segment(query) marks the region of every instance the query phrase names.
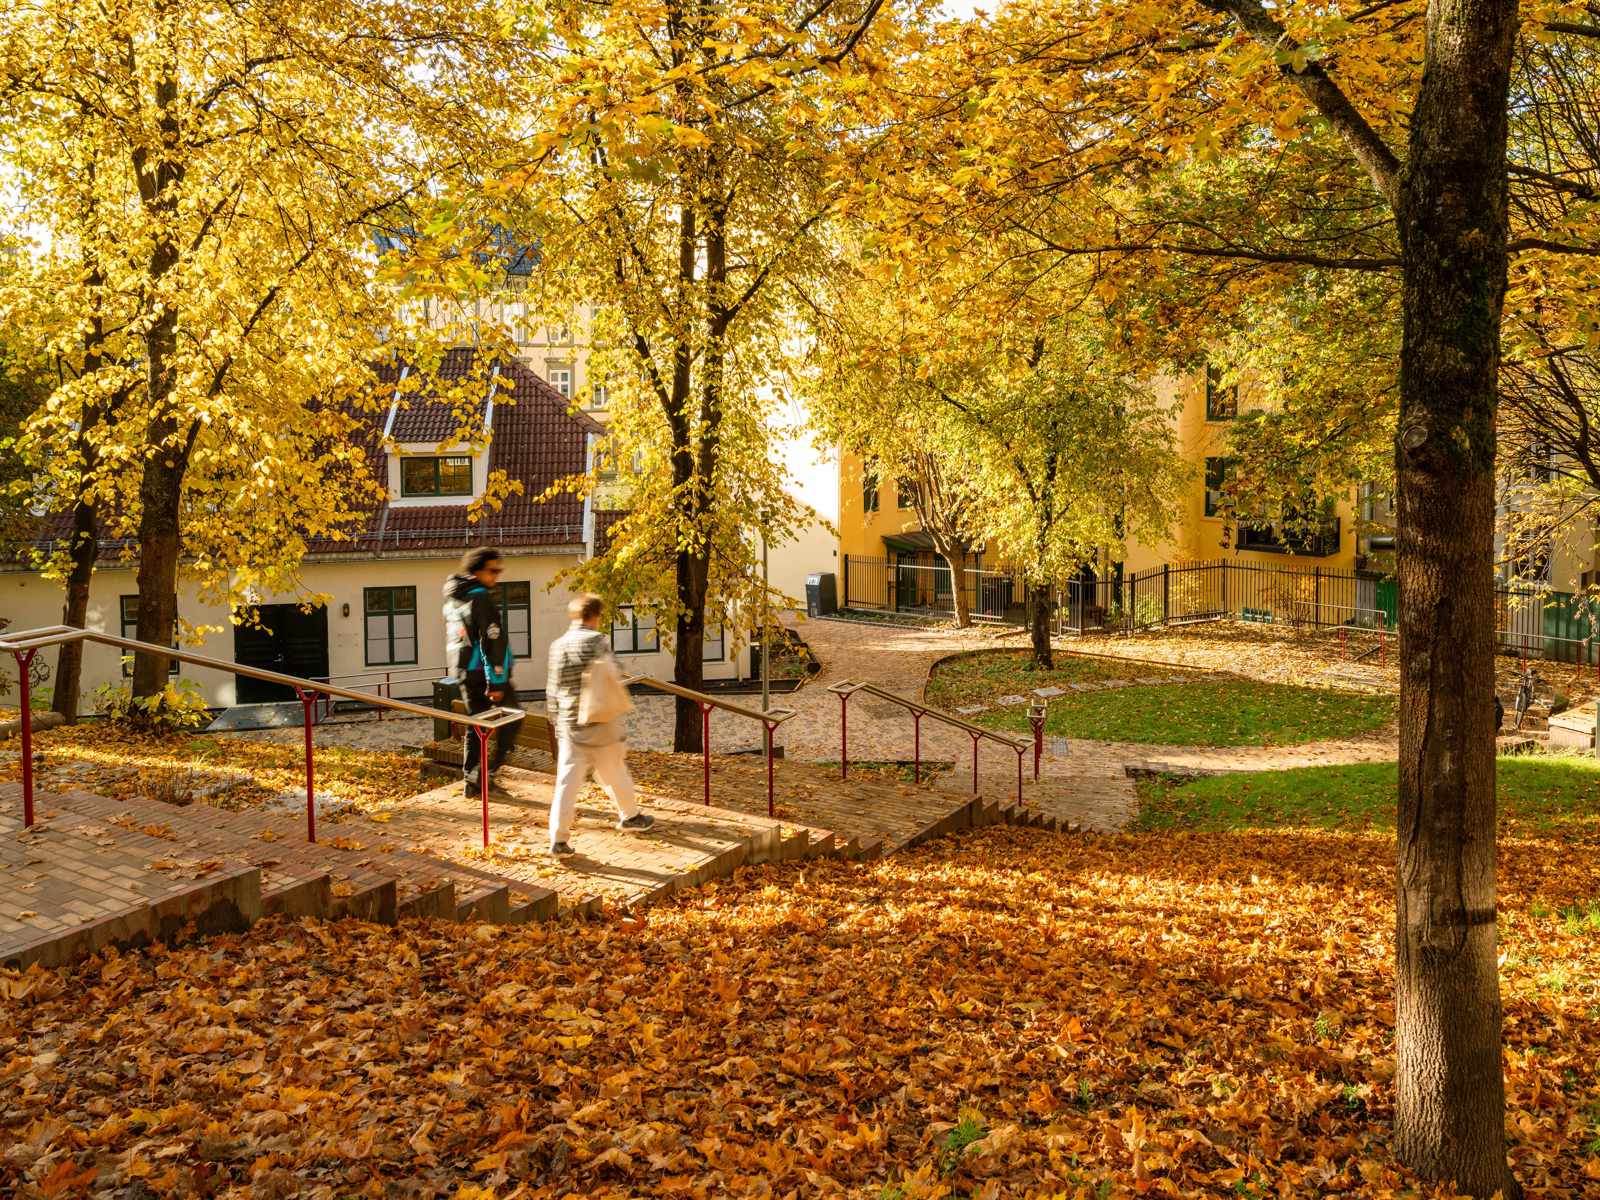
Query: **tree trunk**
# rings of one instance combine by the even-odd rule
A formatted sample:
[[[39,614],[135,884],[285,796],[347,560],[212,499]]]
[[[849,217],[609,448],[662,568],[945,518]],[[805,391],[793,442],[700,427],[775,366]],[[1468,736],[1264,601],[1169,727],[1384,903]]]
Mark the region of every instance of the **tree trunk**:
[[[971,625],[970,605],[965,589],[965,551],[957,550],[952,554],[943,555],[951,573],[953,602],[957,627],[964,629]]]
[[[1051,588],[1046,584],[1029,583],[1029,620],[1032,655],[1032,666],[1037,669],[1053,669],[1053,656],[1050,629],[1050,604]]]
[[[66,581],[63,623],[81,629],[86,623],[92,577],[98,554],[98,521],[93,503],[80,497],[74,504],[70,571]],[[69,724],[75,724],[79,713],[81,691],[82,641],[62,643],[58,653],[55,688],[53,693],[54,709]]]
[[[727,330],[732,317],[727,290],[726,205],[721,198],[722,175],[714,165],[707,184],[708,201],[703,216],[707,316],[701,360],[700,408],[689,503],[684,516],[691,542],[677,553],[678,636],[675,651],[674,679],[680,686],[700,690],[704,681],[703,647],[717,469],[719,456]],[[675,709],[674,749],[679,752],[701,752],[703,744],[702,717],[696,702],[679,696]]]
[[[151,456],[146,462],[140,488],[139,562],[136,583],[139,598],[136,637],[141,641],[163,646],[172,644],[177,617],[176,604],[177,571],[180,557],[180,505],[186,453],[166,439],[153,436]],[[134,697],[152,697],[167,685],[170,658],[142,651],[135,655],[132,686]]]
[[[677,556],[677,596],[681,611],[677,622],[674,655],[674,682],[683,687],[702,690],[704,681],[704,616],[708,574],[708,561],[704,553],[681,550]],[[693,700],[678,696],[675,708],[674,751],[682,753],[699,753],[702,749],[702,717],[698,704]]]
[[[1516,5],[1514,0],[1433,0],[1428,9],[1427,65],[1413,120],[1397,218],[1402,245],[1404,331],[1397,463],[1401,663],[1396,952],[1396,1153],[1422,1176],[1479,1197],[1519,1194],[1506,1160],[1496,929],[1492,559],[1496,398],[1500,319],[1506,280],[1506,105]]]

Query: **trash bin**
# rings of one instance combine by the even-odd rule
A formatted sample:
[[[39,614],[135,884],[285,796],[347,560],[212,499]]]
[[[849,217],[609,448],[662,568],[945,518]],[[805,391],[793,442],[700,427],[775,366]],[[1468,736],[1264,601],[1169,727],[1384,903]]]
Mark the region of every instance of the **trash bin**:
[[[807,615],[812,617],[836,615],[838,606],[836,576],[832,573],[808,574],[806,586]]]
[[[451,713],[453,702],[461,698],[459,685],[453,677],[433,681],[433,708]],[[460,727],[451,721],[435,718],[433,722],[433,737],[435,741],[447,741],[459,735]]]

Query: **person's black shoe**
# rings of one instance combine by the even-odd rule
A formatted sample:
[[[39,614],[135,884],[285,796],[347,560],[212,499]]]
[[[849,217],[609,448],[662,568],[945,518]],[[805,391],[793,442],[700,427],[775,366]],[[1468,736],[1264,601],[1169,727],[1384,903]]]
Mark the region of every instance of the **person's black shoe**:
[[[641,813],[627,819],[619,821],[617,828],[622,831],[635,832],[642,832],[650,830],[655,822],[653,816]]]
[[[576,852],[569,843],[563,841],[553,843],[551,849],[551,855],[557,857],[565,857],[574,855]]]

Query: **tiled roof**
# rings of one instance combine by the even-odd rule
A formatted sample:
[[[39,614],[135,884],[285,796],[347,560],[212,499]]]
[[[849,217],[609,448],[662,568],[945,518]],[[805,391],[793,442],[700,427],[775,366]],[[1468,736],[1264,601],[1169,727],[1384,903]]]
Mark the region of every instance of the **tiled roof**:
[[[604,429],[587,415],[569,410],[569,401],[519,360],[504,358],[499,362],[490,447],[490,469],[522,484],[522,493],[507,496],[498,511],[485,511],[480,522],[468,523],[466,505],[392,506],[386,501],[374,507],[349,540],[322,540],[310,547],[314,553],[360,553],[375,550],[423,550],[492,543],[503,548],[580,544],[583,540],[583,500],[569,491],[537,505],[534,500],[559,479],[582,473],[587,468],[587,437]],[[403,398],[390,435],[397,441],[436,443],[453,435],[459,426],[459,414],[433,398],[436,389],[425,387]],[[492,368],[474,371],[477,351],[469,348],[447,352],[436,374],[445,381],[477,375],[485,398]],[[383,471],[379,425],[373,425],[369,453],[375,471]],[[391,365],[379,373],[384,384],[393,386],[402,368]]]
[[[307,545],[311,554],[326,555],[443,550],[488,543],[506,549],[582,545],[584,538],[583,498],[567,491],[541,504],[534,501],[554,483],[587,469],[587,436],[604,432],[602,426],[584,413],[569,411],[569,401],[518,359],[501,359],[495,396],[488,466],[522,485],[521,493],[507,495],[498,510],[484,510],[480,521],[468,522],[468,504],[391,505],[386,498],[362,513],[341,538],[316,538]],[[436,443],[454,435],[460,424],[448,405],[431,400],[436,389],[423,386],[395,415],[395,440]],[[366,459],[375,479],[384,480],[388,468],[381,438],[389,407],[364,408]],[[436,374],[444,380],[457,379],[473,374],[477,350],[466,348],[446,353]],[[64,515],[42,518],[35,546],[57,541],[70,534],[70,520]],[[403,367],[390,363],[378,369],[379,388],[391,397]],[[102,550],[112,553],[128,547],[124,540],[103,539]]]
[[[463,417],[470,415],[473,424],[481,423],[484,411],[484,398],[488,395],[494,374],[492,365],[489,370],[474,372],[475,351],[469,348],[457,348],[446,352],[436,373],[425,376],[413,371],[407,375],[407,386],[398,390],[399,403],[390,432],[395,442],[437,444],[449,438],[461,428]],[[439,397],[439,383],[470,378],[475,375],[466,397],[456,395],[443,399]],[[383,373],[385,385],[395,381],[399,372],[392,369]],[[468,398],[471,406],[465,413],[455,406]],[[501,389],[495,380],[496,393]]]

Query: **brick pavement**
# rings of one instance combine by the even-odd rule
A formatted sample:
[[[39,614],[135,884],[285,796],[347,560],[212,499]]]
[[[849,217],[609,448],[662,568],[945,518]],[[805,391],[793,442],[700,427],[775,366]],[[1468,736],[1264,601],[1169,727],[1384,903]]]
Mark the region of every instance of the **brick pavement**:
[[[480,801],[466,795],[459,779],[363,817],[350,817],[339,826],[364,844],[415,848],[453,862],[479,866],[497,875],[555,891],[565,911],[594,912],[606,903],[632,907],[731,873],[741,865],[834,851],[833,836],[824,830],[718,806],[709,808],[642,789],[640,802],[658,823],[648,834],[617,831],[615,809],[598,789],[590,787],[580,800],[572,842],[577,855],[559,860],[547,855],[549,814],[553,782],[551,775],[510,766],[499,774],[506,789],[492,794],[489,807],[491,843],[487,853],[482,846]]]
[[[20,787],[0,789],[0,964],[53,966],[112,945],[134,945],[169,936],[191,923],[204,932],[244,929],[261,914],[260,871],[254,865],[222,862],[155,832],[120,827],[72,807],[73,795],[37,795],[36,824],[22,829]]]

